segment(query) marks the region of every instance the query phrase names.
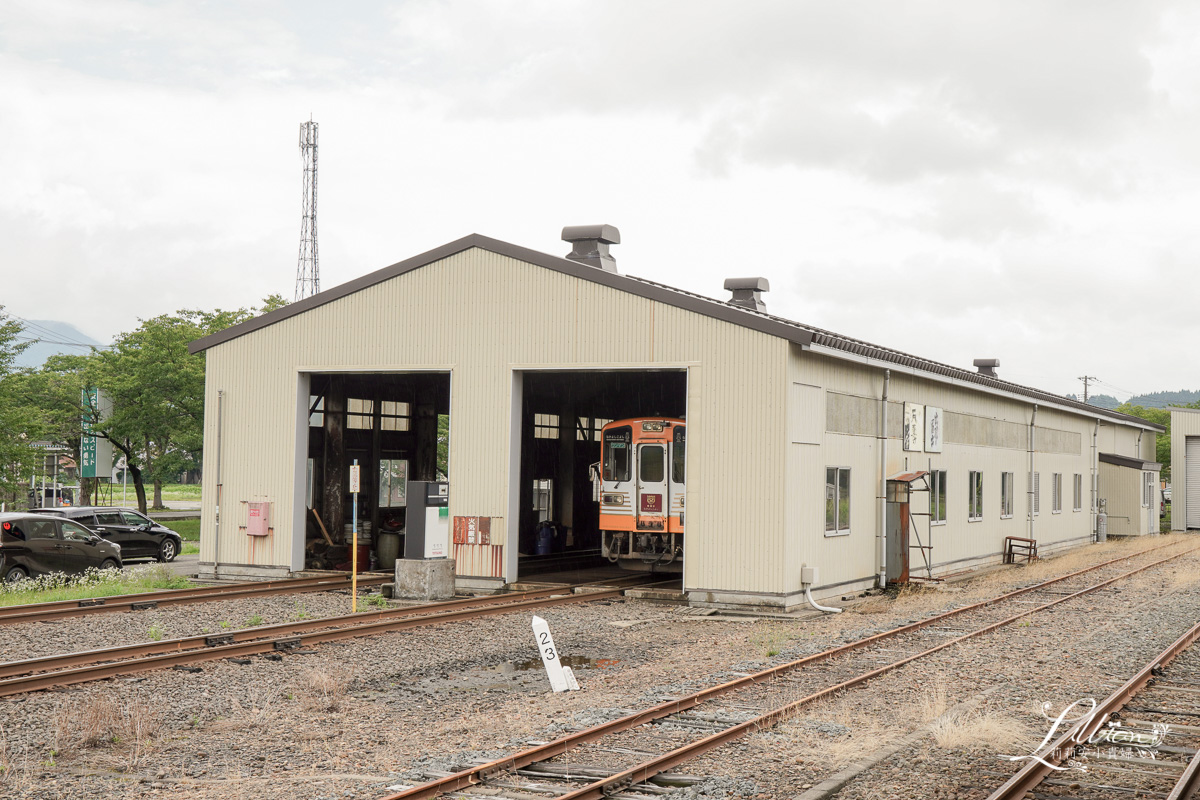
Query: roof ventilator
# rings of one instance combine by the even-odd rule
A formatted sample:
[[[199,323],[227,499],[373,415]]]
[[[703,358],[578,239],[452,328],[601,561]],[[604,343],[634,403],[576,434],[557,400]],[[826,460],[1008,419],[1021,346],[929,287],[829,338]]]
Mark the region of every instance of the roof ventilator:
[[[978,374],[993,378],[999,378],[996,369],[1000,364],[999,359],[974,359],[973,364],[977,369]]]
[[[733,305],[765,313],[766,307],[761,297],[762,293],[770,290],[768,279],[761,277],[752,277],[750,278],[729,278],[724,283],[724,288],[732,292],[732,297],[728,302]]]
[[[610,272],[618,274],[615,259],[609,252],[609,244],[620,244],[620,233],[616,227],[608,224],[595,225],[569,226],[562,228],[561,240],[572,243],[574,249],[565,258]]]

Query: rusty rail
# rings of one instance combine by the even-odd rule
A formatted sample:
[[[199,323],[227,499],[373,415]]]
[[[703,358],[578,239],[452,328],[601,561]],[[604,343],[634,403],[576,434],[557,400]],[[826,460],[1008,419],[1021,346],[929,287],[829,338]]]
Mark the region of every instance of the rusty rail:
[[[1124,684],[1098,705],[1093,713],[1070,728],[1066,733],[1050,744],[1047,752],[1041,753],[1039,758],[1030,761],[1011,778],[989,796],[986,800],[1019,800],[1040,784],[1068,753],[1074,752],[1073,742],[1085,740],[1095,730],[1088,730],[1092,726],[1098,726],[1110,715],[1121,710],[1154,677],[1154,673],[1164,667],[1189,648],[1200,636],[1200,623],[1199,622],[1156,656]],[[1191,797],[1200,782],[1197,775],[1199,753],[1185,770],[1174,790],[1169,796],[1169,800]]]
[[[486,596],[376,612],[362,612],[352,615],[278,624],[220,634],[138,644],[0,664],[0,697],[191,663],[276,651],[287,651],[309,644],[370,635],[543,607],[614,598],[623,595],[624,587],[569,595],[564,588],[548,588],[518,594]]]
[[[588,742],[693,708],[720,695],[766,681],[804,666],[867,647],[879,641],[917,630],[968,612],[984,608],[1172,545],[1162,545],[1130,555],[1114,559],[1027,587],[871,636],[728,682],[571,734],[500,759],[494,760],[385,797],[380,800],[411,800],[436,796],[482,783],[490,776],[552,758]],[[557,799],[601,798],[624,786],[644,781],[676,765],[753,731],[775,724],[813,701],[887,673],[910,662],[1098,589],[1171,560],[1196,552],[1199,548],[1192,548],[1127,572],[1108,580],[955,638],[929,650],[899,660],[823,690],[745,723],[740,724],[565,795]]]
[[[217,586],[195,587],[163,591],[0,607],[0,625],[59,620],[97,613],[118,612],[175,605],[270,596],[282,594],[348,589],[352,585],[349,576],[321,576],[265,582],[249,582]],[[375,585],[390,582],[394,579],[386,575],[364,575],[359,578],[360,585]]]

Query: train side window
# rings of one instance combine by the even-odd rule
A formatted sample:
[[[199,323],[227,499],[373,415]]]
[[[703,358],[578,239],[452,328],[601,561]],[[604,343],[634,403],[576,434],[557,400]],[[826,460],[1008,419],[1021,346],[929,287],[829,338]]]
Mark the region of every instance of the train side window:
[[[616,428],[610,429],[604,433],[603,452],[603,481],[626,481],[630,479],[630,452],[632,441],[632,429],[628,425]]]
[[[673,482],[679,484],[685,484],[685,428],[680,426],[676,426],[673,435],[672,476]]]
[[[640,449],[640,480],[645,483],[660,483],[665,480],[664,448],[659,445],[643,445]]]

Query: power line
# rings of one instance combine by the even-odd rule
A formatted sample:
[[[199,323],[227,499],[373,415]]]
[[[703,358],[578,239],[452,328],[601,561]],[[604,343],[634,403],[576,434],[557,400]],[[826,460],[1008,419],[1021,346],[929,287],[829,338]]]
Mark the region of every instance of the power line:
[[[1078,378],[1078,380],[1082,381],[1084,389],[1083,394],[1083,401],[1086,405],[1088,401],[1089,391],[1089,381],[1098,381],[1098,377],[1085,375]]]

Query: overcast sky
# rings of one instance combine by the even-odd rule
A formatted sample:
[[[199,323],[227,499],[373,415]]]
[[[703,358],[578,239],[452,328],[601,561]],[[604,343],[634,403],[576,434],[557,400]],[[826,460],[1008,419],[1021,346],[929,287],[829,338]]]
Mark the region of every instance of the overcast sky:
[[[319,122],[319,234],[321,283],[325,289],[474,231],[561,256],[561,226],[605,222],[620,227],[623,243],[613,248],[621,271],[723,299],[726,276],[769,277],[769,312],[965,368],[981,356],[1001,359],[1000,376],[1060,393],[1079,392],[1081,374],[1100,376],[1098,391],[1117,395],[1180,388],[1199,389],[1200,281],[1200,3],[1147,1],[839,2],[501,0],[327,3],[286,1],[154,3],[119,0],[6,0],[0,7],[0,303],[20,318],[67,320],[101,341],[163,312],[255,305],[270,292],[293,296],[301,212],[300,121]]]

